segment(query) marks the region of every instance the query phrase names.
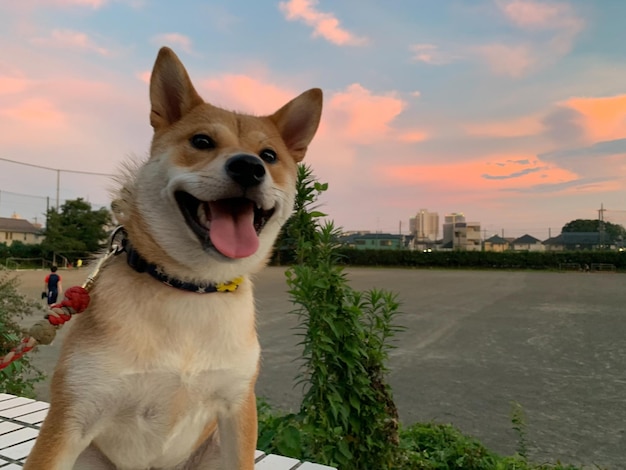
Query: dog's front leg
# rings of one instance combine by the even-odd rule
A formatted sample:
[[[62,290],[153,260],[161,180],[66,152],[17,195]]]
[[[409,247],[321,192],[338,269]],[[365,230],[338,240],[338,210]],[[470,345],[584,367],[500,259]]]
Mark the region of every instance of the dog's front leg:
[[[24,470],[72,470],[78,457],[88,446],[92,440],[91,436],[82,435],[76,427],[70,426],[63,410],[58,407],[51,407],[33,448],[24,466]]]
[[[256,398],[252,387],[245,400],[237,409],[228,411],[220,415],[218,419],[218,425],[220,441],[220,470],[254,470],[254,457],[257,441],[257,432],[258,424],[257,419]]]

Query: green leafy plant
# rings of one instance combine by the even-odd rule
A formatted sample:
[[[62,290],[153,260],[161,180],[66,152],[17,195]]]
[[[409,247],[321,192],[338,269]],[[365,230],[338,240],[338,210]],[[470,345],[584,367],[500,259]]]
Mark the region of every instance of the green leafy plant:
[[[38,309],[37,305],[18,292],[18,280],[7,270],[0,268],[0,354],[3,358],[12,348],[16,346],[27,333],[18,322]],[[29,397],[34,397],[34,384],[44,379],[43,373],[32,364],[29,356],[27,354],[0,371],[0,392]]]
[[[317,209],[317,198],[327,189],[327,185],[317,182],[308,166],[300,166],[298,172],[298,187],[294,214],[285,228],[282,243],[294,250],[295,264],[286,272],[289,291],[299,316],[303,350],[303,364],[298,378],[305,392],[299,413],[278,418],[260,431],[260,443],[269,445],[284,454],[337,466],[343,470],[371,468],[388,469],[394,468],[398,447],[398,415],[391,391],[385,379],[390,340],[399,329],[394,323],[399,307],[395,294],[375,289],[365,292],[357,292],[351,288],[343,268],[339,262],[338,247],[339,232],[331,221],[321,222],[324,214]]]

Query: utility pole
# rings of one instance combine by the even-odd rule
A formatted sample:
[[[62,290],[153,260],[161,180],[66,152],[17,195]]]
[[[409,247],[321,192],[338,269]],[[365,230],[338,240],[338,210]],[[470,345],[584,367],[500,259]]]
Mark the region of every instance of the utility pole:
[[[59,206],[60,186],[60,174],[61,170],[60,169],[56,169],[56,174],[57,172],[56,179],[56,208],[57,214],[59,211]]]
[[[601,203],[601,207],[598,211],[599,227],[600,240],[600,244],[601,248],[604,248],[605,234],[604,214],[605,210],[603,206],[603,203]]]

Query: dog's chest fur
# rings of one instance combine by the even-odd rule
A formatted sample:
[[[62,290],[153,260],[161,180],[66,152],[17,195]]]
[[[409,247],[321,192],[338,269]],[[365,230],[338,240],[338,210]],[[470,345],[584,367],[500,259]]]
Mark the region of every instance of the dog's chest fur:
[[[234,412],[249,391],[257,371],[259,348],[254,328],[254,311],[250,281],[246,280],[236,293],[195,294],[160,285],[152,278],[131,271],[121,263],[115,263],[103,273],[93,294],[95,309],[79,319],[70,333],[72,337],[66,344],[70,350],[63,368],[66,390],[76,391],[75,404],[76,422],[87,423],[83,432],[95,434],[94,442],[104,454],[121,468],[141,468],[148,461],[153,468],[170,468],[183,461],[206,435],[206,431],[219,416]],[[99,342],[98,337],[107,338],[106,342]]]

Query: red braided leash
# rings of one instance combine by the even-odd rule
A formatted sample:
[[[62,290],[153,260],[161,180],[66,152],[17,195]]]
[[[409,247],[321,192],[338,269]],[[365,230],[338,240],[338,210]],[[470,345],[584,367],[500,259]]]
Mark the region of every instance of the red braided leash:
[[[90,299],[89,293],[84,287],[78,286],[74,286],[66,291],[63,301],[51,306],[51,312],[44,316],[51,326],[58,327],[71,319],[72,315],[81,313],[85,311],[89,305]],[[22,340],[22,341],[0,360],[0,370],[5,368],[31,350],[39,343],[43,341],[32,334]],[[41,327],[40,323],[34,326]],[[31,334],[34,330],[35,329],[31,329]]]
[[[81,313],[85,311],[89,305],[90,299],[89,293],[84,287],[78,286],[73,286],[65,292],[64,300],[62,302],[52,305],[51,308],[53,310],[52,314],[45,315],[47,319],[53,326],[59,326],[70,320],[72,315]],[[63,311],[61,312],[54,311],[59,309]]]
[[[64,300],[51,306],[49,313],[44,316],[45,320],[40,320],[29,329],[29,336],[25,338],[7,354],[0,359],[0,370],[2,370],[31,350],[38,344],[50,344],[56,335],[56,330],[70,320],[73,315],[82,313],[88,308],[90,301],[89,291],[93,286],[100,270],[110,258],[122,252],[123,248],[117,237],[125,233],[123,227],[119,226],[113,232],[111,236],[109,251],[97,261],[94,268],[82,286],[74,286],[65,291]]]

